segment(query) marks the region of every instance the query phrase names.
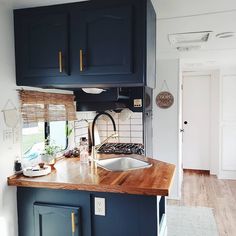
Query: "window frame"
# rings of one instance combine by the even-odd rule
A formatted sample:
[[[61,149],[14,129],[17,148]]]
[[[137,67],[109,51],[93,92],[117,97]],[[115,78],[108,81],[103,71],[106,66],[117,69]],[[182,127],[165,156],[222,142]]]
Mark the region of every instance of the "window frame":
[[[44,126],[44,133],[42,139],[43,137],[43,141],[41,142],[44,142],[44,147],[45,149],[45,145],[50,144],[48,143],[49,141],[48,137],[50,137],[50,123],[48,122],[42,122]],[[65,145],[61,151],[63,152],[63,151],[67,150],[67,149],[69,145],[68,130],[68,126],[69,122],[67,121],[65,121],[66,134],[65,135],[66,140],[65,141]],[[26,151],[24,153],[23,146],[23,140],[22,141],[22,157],[23,159],[26,158],[25,160],[28,160],[29,162],[33,162],[31,161],[35,158],[31,159],[26,159],[29,158],[24,155],[29,152],[30,152],[30,149],[31,151],[33,146]],[[22,125],[22,129],[24,128]],[[21,137],[23,138],[23,136]],[[39,141],[38,143],[40,143]]]
[[[45,142],[49,142],[48,137],[50,137],[50,122],[44,122],[44,136],[45,140],[48,140]],[[69,144],[68,135],[68,128],[66,128],[66,143],[65,147],[64,151],[65,150],[67,149]],[[66,121],[66,127],[68,127],[68,121]]]

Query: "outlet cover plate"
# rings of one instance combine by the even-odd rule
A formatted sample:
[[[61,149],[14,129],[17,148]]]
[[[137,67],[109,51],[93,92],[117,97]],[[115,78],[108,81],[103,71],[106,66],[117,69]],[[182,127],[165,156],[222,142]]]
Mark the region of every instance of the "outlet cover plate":
[[[94,200],[94,211],[95,215],[100,216],[105,216],[105,198],[103,198],[95,197]]]

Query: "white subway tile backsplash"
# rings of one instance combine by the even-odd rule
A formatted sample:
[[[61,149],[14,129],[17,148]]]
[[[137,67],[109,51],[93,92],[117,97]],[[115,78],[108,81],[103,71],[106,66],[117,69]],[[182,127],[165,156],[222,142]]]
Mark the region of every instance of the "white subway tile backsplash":
[[[119,139],[120,138],[111,138],[109,141],[109,142],[116,143],[120,142]]]
[[[114,119],[118,119],[119,117],[119,113],[113,112],[109,114],[111,114],[113,118]]]
[[[132,125],[131,123],[131,131],[143,131],[143,126],[141,125]]]
[[[143,136],[143,132],[141,131],[131,131],[131,137],[134,138],[142,138]]]
[[[130,137],[131,134],[130,131],[123,131],[119,130],[119,137]]]
[[[101,143],[102,142],[108,137],[106,136],[100,136]]]
[[[114,131],[112,130],[108,131],[107,132],[107,137],[108,137],[114,134]]]
[[[130,119],[126,120],[119,120],[119,125],[126,124],[126,125],[130,125],[131,121]]]
[[[130,131],[131,130],[131,126],[129,125],[119,125],[118,127],[120,128],[117,128],[121,131]]]
[[[113,125],[107,125],[107,130],[110,131],[114,131],[114,129]],[[118,130],[118,126],[116,122],[116,126]]]
[[[86,128],[82,128],[76,129],[75,130],[74,134],[75,132],[75,136],[80,136],[82,134],[87,134],[88,132],[88,128],[84,127]]]
[[[103,131],[99,130],[99,135],[102,136],[107,137],[108,135],[107,136],[107,131]]]
[[[87,115],[87,119],[89,119],[93,120],[96,115],[96,112],[87,112],[86,117]]]
[[[133,125],[137,124],[142,125],[142,120],[140,119],[131,119],[131,124]]]
[[[98,130],[107,130],[107,125],[105,124],[98,124],[96,125]]]
[[[115,139],[110,139],[109,142],[115,142],[128,143],[132,142],[141,143],[143,142],[143,138],[142,113],[132,113],[131,118],[130,118],[126,120],[120,120],[119,117],[119,113],[113,113],[109,113],[114,117],[118,133],[119,133],[119,137]],[[86,138],[85,134],[88,134],[88,123],[83,121],[79,121],[82,119],[86,119],[90,122],[92,122],[97,113],[94,112],[79,112],[77,113],[78,121],[75,121],[75,142],[77,141],[79,142],[80,137],[85,136]],[[114,133],[113,128],[112,122],[108,119],[105,118],[107,117],[100,117],[96,122],[99,133],[102,141],[106,139],[106,138]]]
[[[134,143],[143,143],[143,139],[141,138],[131,138],[131,142]]]
[[[131,116],[131,119],[142,119],[142,113],[140,112],[133,112]]]
[[[81,129],[75,129],[74,132],[75,137],[79,136],[82,132],[81,133]]]
[[[127,138],[120,138],[119,141],[121,143],[130,143],[131,142],[131,138],[129,137]]]
[[[106,121],[102,119],[98,119],[96,123],[98,125],[107,125],[107,121]]]

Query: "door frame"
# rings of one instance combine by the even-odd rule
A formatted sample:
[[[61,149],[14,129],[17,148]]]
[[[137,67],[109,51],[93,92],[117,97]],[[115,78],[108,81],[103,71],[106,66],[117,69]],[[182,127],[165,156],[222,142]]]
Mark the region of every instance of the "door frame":
[[[219,175],[219,158],[220,154],[219,149],[219,139],[220,135],[219,131],[220,103],[219,99],[220,85],[219,87],[220,81],[220,74],[218,70],[200,70],[196,71],[181,71],[179,79],[179,142],[179,160],[181,164],[181,169],[183,172],[183,141],[182,143],[183,134],[180,130],[183,129],[183,76],[210,76],[210,122],[210,164],[209,168],[210,170],[210,174],[215,175]],[[183,173],[182,171],[182,175],[180,178],[182,184]]]

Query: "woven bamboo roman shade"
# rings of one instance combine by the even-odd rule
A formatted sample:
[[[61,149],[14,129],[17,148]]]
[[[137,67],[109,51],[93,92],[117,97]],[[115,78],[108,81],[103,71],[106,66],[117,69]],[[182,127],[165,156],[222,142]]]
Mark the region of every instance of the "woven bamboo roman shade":
[[[70,94],[62,94],[52,93],[33,91],[20,90],[19,95],[21,103],[21,111],[23,122],[24,123],[46,122],[55,121],[72,121],[77,119],[76,114],[74,102],[74,95]]]

